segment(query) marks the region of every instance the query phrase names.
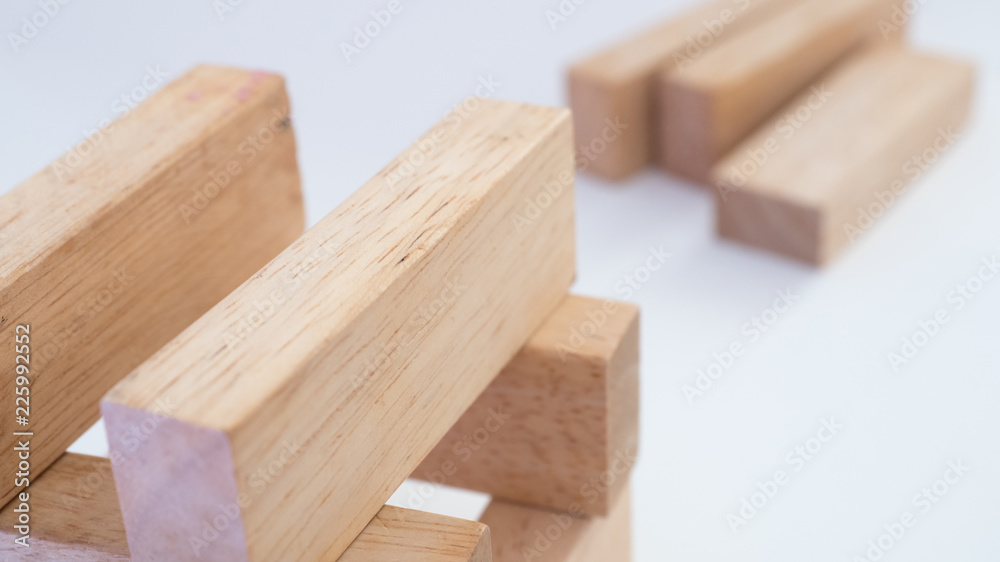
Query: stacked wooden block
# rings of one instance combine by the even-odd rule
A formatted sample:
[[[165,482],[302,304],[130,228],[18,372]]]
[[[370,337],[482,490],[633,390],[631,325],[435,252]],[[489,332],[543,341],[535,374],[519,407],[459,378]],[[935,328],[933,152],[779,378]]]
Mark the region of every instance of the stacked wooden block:
[[[912,52],[902,43],[915,3],[902,0],[718,0],[574,65],[569,72],[569,95],[574,114],[577,145],[588,170],[611,179],[623,179],[653,161],[673,173],[711,188],[715,194],[719,235],[815,264],[825,263],[849,242],[853,242],[901,193],[952,145],[968,115],[974,78],[972,66],[948,58]],[[617,124],[609,135],[608,123]]]
[[[23,379],[4,377],[5,397],[23,386],[32,411],[20,428],[4,418],[4,471],[30,467],[24,481],[5,480],[0,551],[4,560],[63,558],[79,560],[238,560],[469,561],[529,559],[574,562],[629,559],[629,476],[636,454],[638,423],[638,311],[632,305],[566,295],[575,273],[572,128],[569,111],[485,100],[471,113],[447,117],[305,234],[288,99],[280,76],[201,66],[152,97],[79,159],[62,158],[0,199],[0,334],[13,345],[0,346],[3,368],[26,356]],[[491,493],[494,499],[479,523],[384,505],[394,490],[409,476]],[[63,453],[98,416],[102,410],[110,444],[110,460]]]

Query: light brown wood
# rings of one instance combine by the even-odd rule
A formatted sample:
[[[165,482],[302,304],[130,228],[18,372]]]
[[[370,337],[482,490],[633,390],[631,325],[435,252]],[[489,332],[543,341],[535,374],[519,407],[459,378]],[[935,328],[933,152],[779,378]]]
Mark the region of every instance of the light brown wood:
[[[601,478],[614,469],[623,474],[634,463],[638,442],[638,409],[639,313],[635,305],[570,295],[546,321],[413,473],[413,477],[442,484],[481,491],[499,498],[550,508],[605,516],[626,481],[618,477],[607,487]]]
[[[836,62],[865,42],[884,42],[878,23],[888,17],[898,0],[803,0],[786,7],[767,20],[721,44],[690,64],[679,68],[668,66],[662,75],[657,103],[661,145],[660,160],[669,171],[697,182],[708,182],[712,166],[767,117]]]
[[[563,299],[574,276],[572,131],[568,111],[481,99],[478,111],[448,117],[259,272],[114,388],[101,403],[112,450],[136,460],[114,469],[131,551],[139,559],[170,558],[221,505],[240,505],[233,523],[203,552],[202,560],[312,559],[340,555],[396,489]],[[144,423],[155,428],[130,452],[127,437]],[[166,417],[155,417],[158,402],[177,405]],[[263,469],[268,476],[263,483],[252,479]]]
[[[776,10],[799,0],[717,0],[684,13],[664,23],[603,50],[573,65],[568,72],[568,98],[573,111],[578,164],[580,168],[610,179],[622,179],[638,171],[660,154],[656,113],[657,76],[667,64],[686,66],[742,30],[747,29],[766,19]]]
[[[627,485],[606,517],[585,517],[569,512],[551,511],[498,500],[493,500],[479,520],[490,527],[494,562],[522,562],[526,560],[541,562],[628,562],[631,558],[630,494]]]
[[[35,477],[99,418],[99,399],[113,385],[292,242],[303,231],[304,217],[287,96],[280,76],[228,68],[198,67],[162,90],[121,119],[0,198],[0,395],[9,400],[0,438],[0,501],[7,502],[24,484],[14,485],[19,458],[13,448],[18,440],[30,439],[30,477]],[[29,369],[29,426],[14,425],[15,362],[24,340],[15,348],[15,338],[27,335]],[[12,432],[28,430],[34,436],[12,436]],[[16,328],[29,324],[30,335]]]
[[[71,560],[79,562],[131,561],[113,479],[111,461],[105,458],[66,453],[48,468],[31,486],[30,521],[31,532],[27,548],[13,543],[20,535],[13,527],[18,524],[18,501],[11,502],[0,511],[0,559],[9,562],[47,560]],[[485,524],[386,505],[383,507],[340,558],[340,562],[487,562],[491,559],[489,530]],[[171,560],[195,559],[194,552]]]
[[[855,219],[870,205],[882,205],[881,215],[907,184],[953,145],[968,115],[975,73],[973,66],[955,60],[888,47],[859,53],[818,80],[817,86],[798,97],[743,142],[713,170],[717,198],[717,227],[720,235],[814,264],[823,264],[860,232]]]

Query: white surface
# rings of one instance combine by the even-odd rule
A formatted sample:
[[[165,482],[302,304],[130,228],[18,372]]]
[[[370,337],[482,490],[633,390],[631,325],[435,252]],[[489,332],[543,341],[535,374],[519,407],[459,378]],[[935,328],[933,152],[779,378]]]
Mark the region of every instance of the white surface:
[[[883,560],[983,562],[1000,558],[1000,474],[998,361],[1000,278],[991,282],[961,311],[948,301],[949,290],[976,273],[981,258],[1000,253],[1000,202],[998,152],[1000,43],[996,29],[1000,8],[996,2],[926,0],[915,17],[913,39],[919,46],[976,59],[982,83],[974,122],[959,145],[851,250],[822,272],[715,239],[709,196],[652,170],[620,186],[578,176],[579,294],[622,298],[615,285],[642,264],[650,247],[662,247],[673,255],[630,299],[642,306],[642,448],[633,481],[636,561],[850,561],[906,510],[917,512],[910,499],[943,475],[950,459],[962,459],[972,469],[890,549]],[[274,69],[288,77],[310,223],[323,216],[489,76],[500,82],[495,97],[547,104],[563,104],[563,69],[574,58],[680,8],[682,2],[598,1],[584,3],[563,25],[551,30],[543,13],[559,2],[410,2],[349,66],[338,47],[388,2],[244,2],[220,22],[209,0],[142,3],[120,1],[72,2],[15,55],[7,43],[0,48],[0,103],[4,135],[0,136],[0,192],[46,165],[113,112],[112,101],[142,81],[146,65],[158,65],[174,79],[198,61]],[[789,469],[784,456],[816,433],[824,416],[833,416],[844,429],[798,472],[737,534],[730,530],[725,517],[778,469]],[[681,389],[735,340],[747,343],[748,350],[693,407],[686,402]],[[886,357],[941,307],[950,311],[951,321],[897,374]],[[412,485],[395,496],[397,503],[469,517],[477,516],[484,498],[447,490],[433,491],[424,503],[411,501]],[[799,299],[752,345],[741,326],[770,307],[777,291],[790,288]],[[38,9],[34,1],[3,2],[0,28],[5,34]],[[73,450],[106,453],[102,431],[91,431]]]

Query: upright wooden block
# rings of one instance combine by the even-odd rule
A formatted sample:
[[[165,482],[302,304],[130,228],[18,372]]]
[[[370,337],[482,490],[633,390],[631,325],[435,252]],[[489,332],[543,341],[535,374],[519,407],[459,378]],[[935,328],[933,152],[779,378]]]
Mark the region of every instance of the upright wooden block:
[[[606,517],[583,517],[576,514],[548,510],[497,500],[492,501],[479,520],[490,527],[494,562],[520,562],[527,560],[542,562],[628,562],[631,558],[630,494],[627,485]]]
[[[235,521],[203,553],[202,560],[314,559],[339,555],[563,299],[574,276],[572,131],[568,111],[481,99],[477,112],[451,115],[286,250],[113,389],[102,403],[111,449],[135,460],[114,469],[131,551],[139,559],[170,558],[221,506],[238,505]],[[160,422],[141,445],[130,452],[126,439],[152,416]],[[157,402],[177,405],[167,416],[156,416]],[[262,469],[269,478],[253,482]]]
[[[659,144],[655,101],[658,75],[666,64],[687,66],[732,36],[764,20],[780,7],[799,0],[716,0],[602,51],[571,66],[568,77],[569,101],[573,114],[578,157],[581,167],[608,179],[622,179],[638,171],[652,161],[659,152]]]
[[[228,68],[198,67],[0,198],[0,366],[0,393],[13,409],[16,391],[28,425],[15,425],[15,412],[2,416],[0,443],[0,501],[7,502],[99,418],[99,400],[113,385],[302,234],[304,219],[287,96],[281,76]],[[29,440],[30,457],[25,471],[14,445]]]
[[[899,0],[804,0],[786,7],[767,20],[709,51],[689,65],[681,68],[667,67],[660,79],[658,125],[662,139],[660,160],[669,171],[698,182],[708,182],[712,166],[767,117],[836,62],[864,42],[884,42],[879,27]]]
[[[866,51],[844,62],[818,81],[829,93],[821,104],[814,90],[805,92],[757,130],[714,168],[713,176],[717,191],[717,227],[720,235],[815,264],[822,264],[860,232],[855,218],[868,204],[890,204],[925,161],[938,159],[954,142],[969,113],[975,69],[968,64],[945,58],[909,52],[896,47]],[[798,120],[799,129],[788,126],[789,115]]]
[[[636,457],[638,442],[638,381],[639,343],[638,308],[631,304],[574,296],[569,296],[545,322],[414,472],[413,477],[488,493],[495,497],[532,505],[589,514],[605,515],[627,480],[620,477],[607,484],[606,474],[627,475]]]
[[[81,562],[131,561],[125,530],[113,481],[111,461],[105,458],[66,453],[54,463],[33,483],[28,525],[31,531],[26,547],[14,542],[21,537],[15,526],[20,525],[19,501],[13,501],[0,510],[0,558],[7,562],[50,560],[69,560]],[[438,562],[487,562],[491,559],[489,530],[485,524],[395,507],[387,505],[383,507],[338,560],[342,562],[420,562],[431,560]],[[180,560],[195,558],[193,551],[189,555],[171,559]]]

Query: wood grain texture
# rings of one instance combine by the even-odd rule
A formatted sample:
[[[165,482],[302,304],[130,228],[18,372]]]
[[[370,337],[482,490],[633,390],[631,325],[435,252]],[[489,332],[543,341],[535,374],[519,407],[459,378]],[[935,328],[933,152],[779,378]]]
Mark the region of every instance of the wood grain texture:
[[[818,80],[827,100],[819,104],[820,86],[804,93],[742,143],[714,168],[713,181],[717,188],[717,227],[720,235],[817,265],[826,262],[855,236],[858,212],[875,203],[889,196],[897,197],[930,151],[937,160],[954,142],[969,113],[975,72],[971,65],[946,58],[910,52],[896,46],[861,52]],[[799,129],[788,128],[787,114],[799,113]],[[790,135],[781,135],[782,118]]]
[[[135,460],[114,472],[132,554],[141,559],[179,556],[221,505],[239,505],[233,522],[202,553],[202,560],[312,559],[340,555],[390,496],[563,299],[574,276],[573,165],[569,111],[481,99],[478,110],[464,117],[453,113],[286,250],[113,389],[102,403],[111,449]],[[130,447],[125,439],[152,416],[154,428],[140,446]],[[177,405],[167,416],[156,416],[157,402]]]
[[[899,0],[844,0],[836,2],[825,0],[804,0],[785,7],[766,20],[712,49],[689,65],[679,68],[667,67],[660,78],[658,124],[662,140],[660,160],[667,170],[693,181],[707,183],[713,165],[767,117],[836,62],[865,42],[885,42],[878,23],[886,21]]]
[[[638,443],[639,309],[631,304],[570,295],[546,321],[413,473],[415,478],[484,492],[498,498],[554,509],[606,515],[626,480],[620,477],[607,487],[601,478],[615,470],[625,474],[634,462]]]
[[[627,485],[606,517],[584,517],[565,512],[553,511],[497,500],[492,501],[479,520],[490,527],[494,562],[520,562],[527,560],[542,562],[628,562],[631,558],[631,514],[630,493]]]
[[[735,34],[762,21],[776,10],[797,0],[717,0],[684,13],[664,23],[603,50],[573,65],[568,72],[569,103],[574,115],[575,136],[581,166],[594,173],[610,179],[624,179],[653,161],[659,153],[656,94],[658,75],[667,64],[687,65]]]
[[[7,475],[0,487],[0,501],[7,502],[15,493],[14,478],[17,462],[12,431],[32,430],[30,472],[35,477],[99,418],[99,400],[108,389],[282,250],[304,231],[304,215],[284,81],[280,76],[228,68],[199,67],[169,85],[106,129],[0,198],[0,394],[14,402],[15,329],[20,324],[30,324],[30,426],[15,426],[13,412],[0,419],[0,473]],[[268,141],[256,140],[263,130]],[[261,143],[254,149],[248,138]]]
[[[17,502],[12,502],[0,510],[0,558],[8,562],[48,560],[70,560],[80,562],[131,561],[112,473],[111,460],[66,452],[31,486],[32,494],[30,506],[31,528],[30,548],[14,545]],[[485,524],[386,505],[383,507],[339,559],[340,562],[487,562],[491,559],[489,530]]]

